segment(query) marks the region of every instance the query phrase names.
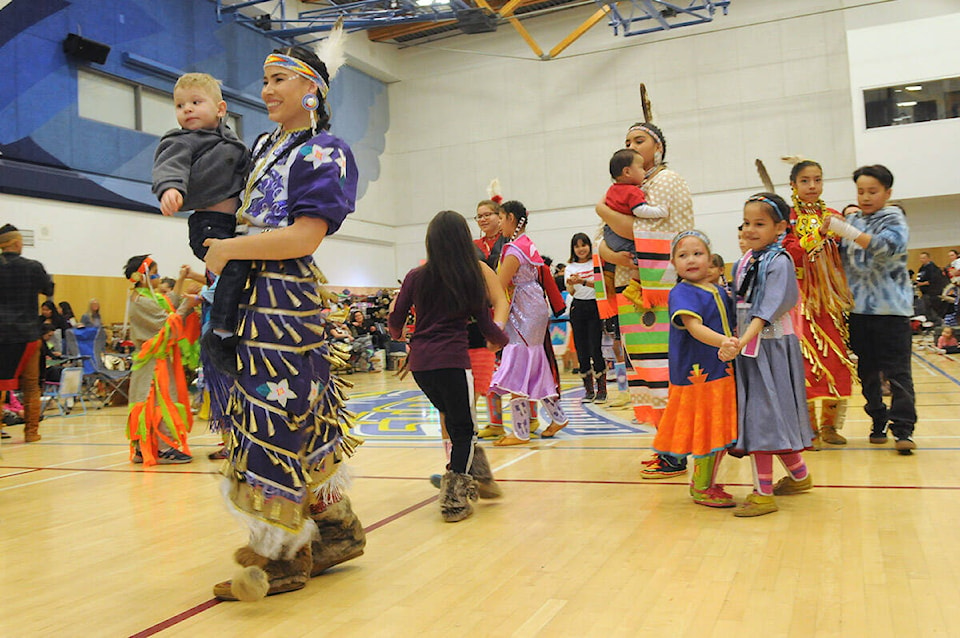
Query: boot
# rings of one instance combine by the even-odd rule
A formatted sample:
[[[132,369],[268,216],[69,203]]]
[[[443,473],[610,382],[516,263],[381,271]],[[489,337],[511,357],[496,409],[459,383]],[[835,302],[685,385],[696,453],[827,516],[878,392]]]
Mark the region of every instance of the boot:
[[[253,602],[261,599],[265,596],[278,594],[302,589],[309,578],[311,561],[311,545],[308,543],[301,548],[291,560],[273,560],[260,555],[248,546],[239,549],[235,554],[235,560],[243,569],[235,575],[233,580],[219,583],[213,587],[214,596],[219,600]]]
[[[365,532],[357,516],[352,510],[349,498],[344,494],[340,501],[327,506],[319,512],[314,512],[321,504],[311,506],[311,515],[317,526],[320,539],[312,541],[312,567],[310,571],[310,577],[317,576],[329,568],[360,556],[364,553],[365,541]]]
[[[470,516],[473,512],[473,508],[470,502],[478,499],[477,482],[468,474],[461,474],[449,471],[442,477],[441,486],[440,504],[441,514],[445,522],[457,522]]]
[[[582,380],[585,390],[585,394],[581,401],[583,403],[589,403],[594,401],[596,395],[594,390],[593,375],[588,371],[582,375]]]
[[[547,427],[542,434],[542,438],[551,438],[568,425],[569,421],[562,409],[559,402],[559,397],[548,397],[540,400],[549,417],[551,422],[550,426]]]
[[[723,489],[723,486],[715,483],[716,472],[720,461],[724,453],[720,451],[707,456],[694,458],[694,471],[690,486],[690,494],[695,503],[714,508],[726,508],[736,506],[733,497]]]
[[[594,401],[595,404],[604,404],[607,400],[606,375],[605,371],[601,371],[596,373],[595,372],[596,393]]]
[[[817,424],[818,423],[816,413],[816,405],[815,401],[807,401],[809,418],[810,425],[813,431],[814,437],[811,443],[812,450],[820,450],[822,447],[822,442],[819,430]]]
[[[842,428],[846,411],[847,403],[845,399],[824,399],[821,408],[820,437],[823,442],[834,445],[845,445],[847,442],[846,438],[839,434],[838,430]]]
[[[479,498],[484,499],[488,499],[499,498],[502,494],[502,490],[495,480],[489,463],[484,450],[481,446],[475,444],[473,459],[468,472],[477,482],[477,490]]]
[[[38,431],[39,427],[39,423],[32,423],[27,422],[24,427],[24,432],[25,442],[29,443],[38,441],[42,439],[42,437]]]

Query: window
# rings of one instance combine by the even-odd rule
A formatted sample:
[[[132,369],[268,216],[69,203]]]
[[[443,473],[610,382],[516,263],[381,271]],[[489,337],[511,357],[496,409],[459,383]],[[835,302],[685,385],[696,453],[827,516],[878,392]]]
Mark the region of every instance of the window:
[[[956,77],[864,90],[866,125],[867,129],[899,125],[960,117],[960,77]]]
[[[81,69],[78,73],[78,105],[80,117],[148,133],[159,137],[171,129],[178,127],[174,110],[172,93],[167,93],[126,81]],[[226,123],[242,138],[242,116],[227,112]]]

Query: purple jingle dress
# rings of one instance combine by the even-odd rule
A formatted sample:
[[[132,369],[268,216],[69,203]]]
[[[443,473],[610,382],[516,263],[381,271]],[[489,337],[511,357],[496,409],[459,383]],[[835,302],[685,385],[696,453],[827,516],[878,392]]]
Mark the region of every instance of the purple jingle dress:
[[[512,280],[514,287],[511,299],[510,311],[505,330],[510,342],[503,349],[500,363],[491,381],[490,391],[499,395],[512,394],[534,400],[560,396],[544,344],[549,322],[550,311],[538,278],[538,268],[544,263],[535,246],[527,236],[523,234],[502,248],[501,264],[508,254],[516,257],[521,265]]]
[[[350,436],[342,382],[332,375],[321,310],[324,303],[317,284],[325,282],[311,255],[285,260],[253,260],[248,284],[241,298],[238,354],[240,375],[232,387],[227,410],[229,463],[223,470],[229,482],[228,499],[257,533],[282,537],[287,547],[303,545],[309,506],[320,500],[330,503],[339,499],[343,481],[337,470],[345,455],[351,454],[360,441]],[[320,217],[329,223],[328,235],[337,231],[346,216],[354,210],[358,175],[352,152],[344,142],[325,131],[303,130],[262,136],[253,149],[254,164],[238,215],[253,233],[288,226],[301,216]],[[282,531],[297,537],[294,542]]]

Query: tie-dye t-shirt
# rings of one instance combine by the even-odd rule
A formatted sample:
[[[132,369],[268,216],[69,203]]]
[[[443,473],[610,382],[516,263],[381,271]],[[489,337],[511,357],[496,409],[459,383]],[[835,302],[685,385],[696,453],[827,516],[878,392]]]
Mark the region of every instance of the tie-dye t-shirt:
[[[849,240],[842,240],[841,253],[854,303],[853,314],[907,316],[913,316],[913,293],[907,267],[907,245],[909,237],[909,230],[904,213],[899,207],[888,206],[872,214],[852,213],[846,216],[847,221],[858,229],[872,236],[868,248],[863,248]]]

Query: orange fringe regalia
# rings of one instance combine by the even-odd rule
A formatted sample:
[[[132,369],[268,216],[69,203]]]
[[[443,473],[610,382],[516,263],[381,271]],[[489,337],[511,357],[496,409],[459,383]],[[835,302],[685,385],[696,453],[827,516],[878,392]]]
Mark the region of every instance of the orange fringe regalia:
[[[707,456],[731,446],[738,439],[736,386],[731,363],[719,361],[716,348],[702,343],[687,332],[682,321],[683,314],[699,318],[705,326],[728,337],[733,335],[733,311],[731,299],[724,290],[714,284],[693,284],[682,280],[670,293],[669,307],[670,319],[669,364],[670,384],[667,404],[659,423],[653,446],[657,453],[678,456],[692,455],[696,457]]]
[[[134,373],[153,361],[154,367],[151,384],[146,400],[132,405],[128,416],[128,435],[132,443],[138,444],[145,466],[157,465],[158,441],[162,440],[169,445],[189,455],[190,451],[187,442],[187,434],[192,428],[192,413],[185,401],[189,394],[182,363],[179,342],[183,336],[184,325],[182,317],[171,309],[164,324],[154,337],[143,343],[139,352],[134,356],[133,367]],[[165,299],[157,298],[158,303],[163,307]],[[166,424],[166,433],[160,424]]]
[[[823,236],[821,229],[825,216],[839,213],[826,207],[822,200],[814,203],[801,202],[794,192],[791,220],[794,229],[784,239],[783,246],[794,260],[801,297],[798,310],[801,319],[798,334],[804,359],[807,400],[822,398],[848,398],[852,391],[852,375],[856,372],[855,365],[849,357],[846,346],[849,336],[846,315],[852,307],[852,297],[847,283],[836,240],[830,232]]]

